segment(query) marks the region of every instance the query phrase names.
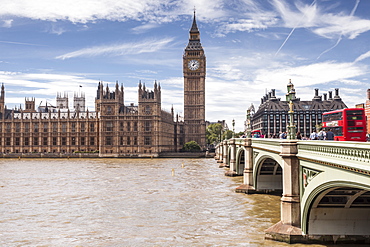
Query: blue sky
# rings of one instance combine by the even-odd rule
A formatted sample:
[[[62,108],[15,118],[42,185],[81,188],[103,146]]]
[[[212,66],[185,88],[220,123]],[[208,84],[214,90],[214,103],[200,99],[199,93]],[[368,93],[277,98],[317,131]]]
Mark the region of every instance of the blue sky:
[[[125,86],[125,104],[137,103],[137,86],[140,79],[151,90],[155,79],[160,82],[162,89],[162,108],[169,111],[173,105],[175,112],[183,114],[183,89],[182,56],[188,40],[188,32],[191,26],[194,5],[202,42],[207,58],[206,99],[206,117],[208,121],[226,120],[230,128],[232,119],[236,121],[236,131],[243,130],[246,110],[252,103],[258,108],[262,96],[271,89],[276,89],[276,96],[284,99],[287,84],[291,78],[300,100],[311,100],[314,95],[314,89],[319,88],[321,94],[340,87],[340,95],[349,108],[366,101],[366,91],[369,86],[370,48],[370,0],[228,0],[174,0],[170,1],[152,0],[13,0],[0,0],[0,81],[6,85],[6,104],[9,109],[24,103],[24,97],[35,97],[37,106],[40,102],[54,104],[57,92],[67,92],[72,104],[73,92],[84,91],[89,110],[93,109],[97,85],[100,80],[112,87],[117,80]]]

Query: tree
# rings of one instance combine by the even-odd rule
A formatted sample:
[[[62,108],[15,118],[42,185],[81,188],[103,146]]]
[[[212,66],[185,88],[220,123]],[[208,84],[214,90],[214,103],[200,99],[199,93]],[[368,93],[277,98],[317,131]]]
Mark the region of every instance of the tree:
[[[238,137],[236,138],[243,136],[245,133],[243,131],[239,131],[241,132],[235,133],[235,137]]]
[[[229,130],[227,130],[223,133],[222,138],[223,136],[223,141],[225,139],[229,139],[233,137],[233,131]]]
[[[212,144],[212,143],[220,141],[221,137],[222,128],[223,128],[221,124],[219,123],[213,123],[215,124],[211,124],[207,127],[206,132],[207,144]]]
[[[200,151],[201,149],[201,148],[198,143],[194,141],[190,141],[190,142],[185,143],[183,149],[187,151]]]

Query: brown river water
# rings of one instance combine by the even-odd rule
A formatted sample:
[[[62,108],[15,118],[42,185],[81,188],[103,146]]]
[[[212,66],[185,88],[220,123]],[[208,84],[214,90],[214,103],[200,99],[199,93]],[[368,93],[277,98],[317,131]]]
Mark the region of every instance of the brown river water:
[[[280,197],[271,195],[247,195],[234,192],[235,188],[242,183],[242,177],[229,178],[224,176],[225,169],[219,168],[214,159],[29,159],[0,159],[0,246],[307,246],[305,245],[291,245],[264,239],[264,230],[278,222],[280,215]],[[325,245],[306,245],[311,247]]]

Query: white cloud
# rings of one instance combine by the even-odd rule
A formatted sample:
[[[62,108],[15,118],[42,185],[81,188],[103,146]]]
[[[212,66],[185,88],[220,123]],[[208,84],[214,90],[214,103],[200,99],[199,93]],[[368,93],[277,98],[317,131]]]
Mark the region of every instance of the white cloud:
[[[367,52],[361,55],[355,59],[354,63],[358,62],[370,57],[370,51]]]
[[[168,22],[178,18],[179,15],[188,15],[192,13],[192,9],[196,6],[200,14],[199,17],[203,20],[217,18],[223,15],[222,5],[224,1],[220,0],[209,1],[205,0],[182,0],[167,2],[160,0],[126,0],[122,1],[104,0],[53,0],[52,2],[43,0],[18,0],[16,1],[1,1],[0,16],[12,16],[28,18],[32,19],[49,21],[66,20],[75,23],[84,23],[93,22],[97,20],[104,19],[114,21],[139,20],[140,21],[154,21],[158,23]]]
[[[2,28],[3,27],[8,28],[12,27],[13,19],[9,19],[7,20],[3,20]]]
[[[304,5],[302,4],[294,6],[298,9],[295,10],[291,9],[289,4],[285,1],[277,0],[273,0],[272,4],[277,11],[284,22],[285,23],[285,27],[292,28],[312,27],[317,25],[316,21],[319,14],[319,10],[317,9],[317,5],[312,2],[314,4],[308,5]]]
[[[355,65],[351,63],[338,63],[329,61],[329,62],[318,63],[306,65],[295,67],[287,67],[274,70],[264,69],[260,69],[257,73],[255,82],[261,89],[272,83],[274,83],[275,88],[284,88],[289,78],[295,81],[295,85],[313,86],[314,85],[341,81],[344,80],[367,74],[365,66]]]
[[[335,39],[342,35],[345,37],[348,37],[348,39],[354,39],[359,35],[370,30],[370,20],[360,19],[356,17],[327,14],[321,17],[322,21],[321,26],[313,29],[314,33],[320,36],[331,39]]]
[[[271,26],[273,26],[277,23],[277,19],[275,17],[269,16],[257,16],[253,17],[249,18],[251,19],[240,19],[233,21],[230,23],[223,23],[219,30],[218,31],[218,35],[220,36],[224,36],[225,34],[234,32],[238,31],[242,32],[244,31],[251,32],[258,29],[265,29]]]
[[[151,29],[158,28],[159,26],[159,24],[153,23],[148,23],[146,24],[132,28],[131,30],[136,34],[139,34],[144,33]]]
[[[49,30],[50,33],[60,35],[64,33],[65,32],[66,32],[65,28],[64,28],[53,23],[51,25],[50,32]]]
[[[77,57],[108,56],[119,56],[131,54],[151,53],[168,47],[173,40],[173,38],[165,38],[160,40],[155,39],[147,40],[139,42],[126,43],[113,45],[107,45],[97,46],[85,48],[72,52],[62,55],[56,57],[56,59],[63,59],[61,60]]]
[[[370,30],[370,20],[366,19],[362,19],[353,15],[353,13],[348,13],[346,14],[342,12],[336,13],[330,13],[324,12],[320,9],[320,5],[314,0],[311,5],[303,4],[299,2],[295,5],[296,9],[292,9],[286,1],[274,0],[273,4],[285,24],[285,27],[292,28],[311,28],[312,32],[322,37],[330,39],[338,39],[338,37],[342,35],[350,39],[354,39],[359,35]],[[357,8],[356,4],[355,8]]]

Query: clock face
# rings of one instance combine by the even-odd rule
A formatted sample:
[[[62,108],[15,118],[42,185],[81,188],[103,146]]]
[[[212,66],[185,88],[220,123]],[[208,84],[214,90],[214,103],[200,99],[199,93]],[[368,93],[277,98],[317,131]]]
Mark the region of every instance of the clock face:
[[[188,64],[188,68],[191,70],[197,70],[199,67],[199,62],[196,60],[190,60]]]

